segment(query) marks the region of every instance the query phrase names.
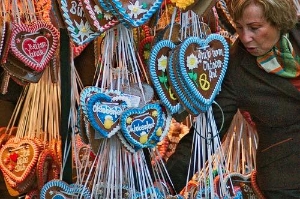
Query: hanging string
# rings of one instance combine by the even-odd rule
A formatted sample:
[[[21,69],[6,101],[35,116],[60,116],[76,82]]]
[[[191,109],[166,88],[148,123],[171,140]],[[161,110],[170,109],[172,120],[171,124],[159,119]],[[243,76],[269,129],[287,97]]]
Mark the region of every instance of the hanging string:
[[[19,24],[21,23],[21,19],[19,10],[17,2],[17,0],[12,0],[11,11],[13,13],[11,13],[13,17],[13,21],[14,20]]]
[[[9,133],[7,134],[11,135],[12,131],[12,127],[16,125],[18,123],[16,122],[19,115],[21,111],[22,106],[25,100],[27,92],[28,92],[28,88],[29,88],[28,86],[24,86],[24,87],[21,94],[20,94],[19,98],[17,102],[14,110],[7,126],[7,130],[9,130]]]
[[[172,14],[171,20],[171,24],[168,40],[172,41],[171,40],[171,39],[173,28],[174,25],[177,12],[177,7],[175,7]]]
[[[27,16],[29,17],[28,22],[30,22],[31,23],[37,21],[36,14],[36,13],[33,0],[27,0],[23,1],[23,2],[25,9],[26,13],[23,14],[29,15]]]

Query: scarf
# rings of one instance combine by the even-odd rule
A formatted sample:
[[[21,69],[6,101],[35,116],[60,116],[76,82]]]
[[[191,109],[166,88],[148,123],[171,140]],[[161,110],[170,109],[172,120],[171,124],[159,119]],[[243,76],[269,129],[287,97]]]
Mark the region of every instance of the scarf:
[[[287,78],[294,78],[299,76],[300,74],[300,57],[296,55],[291,43],[288,38],[288,35],[283,35],[281,38],[271,50],[267,53],[261,56],[258,56],[257,59],[258,66],[265,70],[266,72],[271,73]]]

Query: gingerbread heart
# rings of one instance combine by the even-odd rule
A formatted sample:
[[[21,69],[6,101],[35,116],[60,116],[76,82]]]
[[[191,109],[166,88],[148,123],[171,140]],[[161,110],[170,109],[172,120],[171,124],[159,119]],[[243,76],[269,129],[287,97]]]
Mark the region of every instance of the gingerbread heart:
[[[119,120],[121,114],[127,107],[131,107],[130,99],[124,96],[119,96],[111,97],[108,95],[102,93],[98,93],[91,96],[89,101],[87,103],[87,117],[91,124],[94,129],[101,134],[101,136],[105,138],[109,138],[113,135],[120,129]]]
[[[202,106],[202,111],[207,111],[208,107],[210,107],[215,97],[219,91],[227,68],[229,56],[229,47],[224,37],[218,34],[211,34],[204,40],[202,40],[197,37],[191,37],[185,40],[181,45],[179,51],[179,59],[180,67],[178,64],[178,71],[180,71],[181,78],[183,83],[187,88],[192,97],[199,102]]]
[[[134,27],[138,27],[144,24],[159,10],[161,5],[163,1],[161,0],[137,0],[133,1],[123,0],[122,1],[118,0],[110,0],[111,5],[115,8],[115,10],[118,14],[117,18],[123,20],[127,23]]]
[[[61,198],[61,199],[68,198],[76,198],[89,199],[91,198],[91,194],[89,190],[85,187],[81,185],[77,184],[72,184],[70,185],[63,181],[59,180],[52,180],[47,183],[42,187],[40,195],[40,198],[46,199],[50,199]]]
[[[79,156],[77,157],[78,161],[78,167],[81,168],[85,168],[83,167],[88,166],[90,171],[91,168],[92,170],[91,166],[94,161],[96,157],[96,156],[91,150],[88,146],[81,146],[81,148],[80,146],[77,154]]]
[[[169,53],[174,47],[175,49],[175,44],[172,42],[168,40],[163,40],[159,42],[152,48],[150,57],[149,61],[149,65],[150,77],[154,86],[155,89],[162,103],[168,110],[171,114],[173,114],[178,112],[183,108],[181,104],[172,90],[172,88],[169,83],[168,76],[168,59]]]
[[[59,37],[59,33],[57,29],[52,25],[43,21],[37,21],[30,24],[19,23],[21,24],[14,23],[13,26],[11,38],[11,46],[10,48],[12,52],[18,59],[24,63],[29,67],[38,72],[43,71],[47,65],[54,55],[56,51],[58,45]]]
[[[56,179],[59,177],[59,165],[55,160],[54,154],[52,150],[50,149],[45,149],[40,153],[39,157],[36,168],[37,168],[37,173],[36,171],[37,177],[37,184],[39,189],[41,189],[44,185],[46,183],[51,180]]]
[[[16,57],[12,55],[13,54],[9,52],[7,56],[7,58],[6,63],[2,64],[2,67],[7,71],[9,75],[11,75],[13,80],[15,80],[18,84],[25,85],[28,83],[37,83],[40,79],[42,76],[44,71],[40,71],[40,72],[34,70],[28,67],[21,61]]]
[[[215,3],[215,5],[216,11],[219,17],[221,23],[225,30],[229,31],[232,35],[233,34],[236,32],[235,24],[231,15],[230,14],[229,9],[230,3],[231,5],[231,0],[220,0]],[[229,6],[227,6],[228,4]]]
[[[177,72],[177,70],[179,63],[177,60],[177,56],[178,56],[176,51],[175,49],[171,51],[170,54],[168,58],[168,62],[167,67],[169,75],[169,82],[172,89],[177,97],[177,98],[184,107],[191,115],[195,116],[199,115],[200,111],[192,102],[193,101],[189,98],[189,94],[187,89],[184,85],[180,83],[181,81],[179,74],[179,72]]]
[[[4,173],[3,175],[6,183],[7,189],[11,189],[11,191],[16,192],[20,195],[26,193],[32,189],[35,185],[36,181],[35,175],[36,170],[35,168],[31,170],[29,175],[21,182],[16,182],[12,179],[6,174]]]
[[[156,103],[150,103],[141,108],[133,108],[125,110],[121,115],[120,120],[121,130],[122,134],[127,141],[134,147],[136,151],[140,149],[148,147],[153,148],[157,143],[162,133],[163,122],[162,117],[162,108],[160,104]]]
[[[89,173],[93,173],[97,171],[96,170],[97,164],[94,163],[94,161],[98,161],[94,159],[96,159],[96,155],[93,152],[90,147],[86,146],[81,146],[76,154],[73,154],[77,156],[75,160],[76,164],[76,168],[78,175],[77,174],[78,179],[80,177],[82,183],[87,183],[91,185],[93,184],[94,177],[89,176]],[[75,147],[78,148],[78,146]]]
[[[1,148],[0,153],[0,168],[5,175],[6,175],[16,183],[20,183],[26,179],[34,168],[36,167],[36,163],[37,163],[40,151],[39,147],[33,140],[29,139],[23,139],[16,142],[8,142]]]
[[[60,8],[64,19],[65,24],[67,27],[68,32],[73,42],[79,45],[82,45],[88,43],[93,40],[101,34],[101,33],[95,31],[91,29],[91,27],[85,15],[83,10],[82,3],[78,0],[61,0]]]

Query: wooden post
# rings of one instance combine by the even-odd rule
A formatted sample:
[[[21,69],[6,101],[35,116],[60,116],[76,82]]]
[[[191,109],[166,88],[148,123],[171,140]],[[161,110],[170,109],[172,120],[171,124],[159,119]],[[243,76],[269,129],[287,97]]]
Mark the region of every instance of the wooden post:
[[[71,132],[68,125],[69,116],[70,112],[71,100],[71,64],[70,48],[71,50],[70,43],[70,39],[67,32],[67,28],[60,28],[60,59],[61,81],[61,117],[60,130],[62,142],[62,149],[64,150],[65,146],[71,145]],[[72,151],[71,149],[65,158],[67,158],[65,167],[63,171],[63,178],[62,180],[69,184],[72,184]]]

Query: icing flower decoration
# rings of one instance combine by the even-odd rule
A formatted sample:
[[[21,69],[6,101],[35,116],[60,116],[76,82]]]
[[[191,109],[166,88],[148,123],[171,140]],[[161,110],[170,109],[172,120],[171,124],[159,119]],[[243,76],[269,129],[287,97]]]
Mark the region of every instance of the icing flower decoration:
[[[198,68],[198,61],[197,57],[193,54],[192,54],[188,56],[187,59],[187,66],[189,70],[194,70],[192,69]],[[192,71],[188,73],[189,77],[193,80],[196,85],[197,85],[197,73],[196,73]]]
[[[98,20],[99,19],[103,19],[104,15],[102,9],[97,5],[94,6],[94,11],[97,15]]]
[[[167,65],[167,57],[164,55],[162,55],[158,60],[158,70],[162,71],[162,75],[157,77],[159,77],[159,79],[160,83],[164,84],[165,89],[168,90],[167,82],[168,82],[167,76],[165,76],[165,73]]]
[[[148,11],[147,10],[142,8],[146,6],[142,5],[139,5],[139,1],[137,0],[133,5],[131,2],[131,5],[128,5],[128,9],[132,12],[129,13],[129,15],[132,19],[132,17],[134,18],[138,18],[138,15],[142,14]]]
[[[155,117],[159,116],[158,115],[158,112],[156,110],[152,112],[152,116]]]
[[[111,20],[113,16],[111,13],[105,12],[104,14],[104,18],[107,20]]]
[[[77,36],[78,37],[79,37],[82,39],[80,40],[84,40],[84,37],[89,37],[89,35],[93,33],[88,22],[84,23],[82,19],[80,22],[80,24],[79,24],[75,21],[76,26],[78,31]]]
[[[132,118],[130,117],[128,117],[126,121],[127,124],[131,124],[132,122]]]
[[[102,12],[101,8],[97,5],[95,5],[94,8],[95,13],[100,14],[102,14]]]
[[[188,56],[187,59],[187,67],[191,70],[195,69],[193,68],[198,68],[198,61],[197,57],[193,54],[192,54]]]
[[[158,60],[158,70],[160,70],[164,72],[165,72],[167,65],[167,57],[164,55],[162,55]]]

